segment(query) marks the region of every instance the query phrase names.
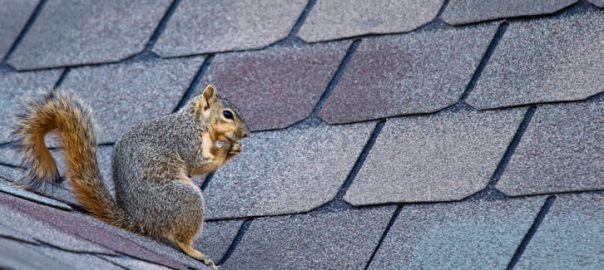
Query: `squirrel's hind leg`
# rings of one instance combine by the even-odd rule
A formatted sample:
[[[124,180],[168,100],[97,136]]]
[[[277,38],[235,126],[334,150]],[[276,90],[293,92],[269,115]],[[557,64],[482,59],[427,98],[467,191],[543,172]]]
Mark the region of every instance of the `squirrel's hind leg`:
[[[201,261],[209,267],[214,270],[218,269],[218,268],[215,264],[209,257],[193,247],[192,244],[193,239],[184,240],[175,239],[175,242],[180,249],[185,253],[190,256],[196,259]]]

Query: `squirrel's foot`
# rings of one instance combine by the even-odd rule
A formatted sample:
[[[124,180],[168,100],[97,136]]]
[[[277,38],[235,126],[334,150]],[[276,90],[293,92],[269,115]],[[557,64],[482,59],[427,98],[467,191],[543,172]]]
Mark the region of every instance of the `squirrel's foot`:
[[[187,245],[182,243],[177,243],[180,249],[188,255],[202,262],[209,267],[209,268],[213,270],[217,270],[218,268],[214,262],[206,255],[192,247],[191,245]]]

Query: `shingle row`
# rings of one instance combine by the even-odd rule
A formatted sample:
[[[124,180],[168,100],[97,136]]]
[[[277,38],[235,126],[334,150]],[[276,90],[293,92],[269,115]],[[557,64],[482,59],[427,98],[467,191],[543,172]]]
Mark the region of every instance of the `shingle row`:
[[[33,23],[9,58],[9,63],[20,70],[112,62],[118,61],[141,52],[149,44],[157,54],[167,57],[263,48],[287,38],[293,34],[308,42],[335,40],[371,34],[400,33],[412,31],[434,20],[441,10],[443,21],[454,25],[481,22],[492,20],[554,13],[576,4],[578,0],[532,1],[486,1],[464,0],[449,1],[445,8],[442,0],[420,1],[416,0],[348,1],[339,0],[314,2],[310,6],[308,0],[282,1],[271,0],[253,1],[180,1],[174,4],[167,0],[157,1],[140,0],[124,2],[111,0],[98,3],[87,1],[75,3],[65,0],[47,2],[42,6],[40,14],[33,19]],[[0,32],[0,56],[6,54],[24,28],[38,1],[25,1],[3,0],[2,28]],[[594,5],[602,6],[601,1],[592,0]]]

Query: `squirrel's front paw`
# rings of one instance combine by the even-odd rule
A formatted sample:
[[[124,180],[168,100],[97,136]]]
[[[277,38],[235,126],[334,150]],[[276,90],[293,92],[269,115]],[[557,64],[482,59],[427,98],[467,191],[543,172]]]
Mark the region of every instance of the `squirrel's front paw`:
[[[235,155],[239,154],[242,150],[242,145],[236,142],[234,142],[231,147],[229,151],[229,155]]]

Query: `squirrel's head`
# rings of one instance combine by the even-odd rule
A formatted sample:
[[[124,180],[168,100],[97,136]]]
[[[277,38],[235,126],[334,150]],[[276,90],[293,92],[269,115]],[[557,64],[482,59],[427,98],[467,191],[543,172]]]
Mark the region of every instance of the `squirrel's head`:
[[[213,84],[209,84],[204,90],[202,94],[193,101],[193,110],[196,116],[205,123],[209,123],[213,130],[215,132],[224,136],[232,141],[238,141],[243,138],[248,136],[249,132],[242,117],[231,103],[226,100],[219,98],[217,92],[216,88]]]

